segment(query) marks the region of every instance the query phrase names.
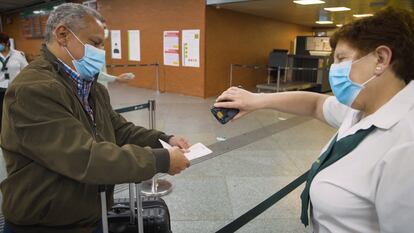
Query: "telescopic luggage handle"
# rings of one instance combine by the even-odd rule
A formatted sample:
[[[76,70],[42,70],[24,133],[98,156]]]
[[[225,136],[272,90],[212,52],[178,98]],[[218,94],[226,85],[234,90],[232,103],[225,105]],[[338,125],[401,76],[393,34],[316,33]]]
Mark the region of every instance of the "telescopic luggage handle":
[[[140,233],[144,233],[143,226],[143,215],[142,213],[143,211],[141,195],[141,183],[130,183],[129,186],[129,195],[130,214],[131,214],[130,218],[130,222],[131,224],[135,224],[135,202],[136,204],[137,202],[137,232]],[[105,185],[100,185],[99,188],[101,203],[102,214],[102,219],[103,233],[109,233],[108,221],[107,210],[106,187]],[[135,186],[135,195],[136,203],[134,199],[134,184]]]
[[[103,233],[109,233],[108,228],[107,208],[106,188],[106,186],[104,185],[100,185],[99,188],[100,197],[101,201],[101,217]]]

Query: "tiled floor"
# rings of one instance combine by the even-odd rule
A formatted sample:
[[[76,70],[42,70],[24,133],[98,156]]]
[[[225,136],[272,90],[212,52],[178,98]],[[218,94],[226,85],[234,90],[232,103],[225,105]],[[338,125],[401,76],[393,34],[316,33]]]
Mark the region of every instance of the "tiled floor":
[[[179,175],[173,177],[169,176],[162,177],[171,182],[174,186],[172,193],[164,197],[170,209],[173,233],[195,233],[214,232],[256,205],[307,170],[314,159],[318,156],[319,152],[335,131],[327,126],[315,120],[307,120],[300,124],[293,125],[287,129],[265,137],[250,138],[249,144],[239,146],[216,157],[191,167]],[[149,99],[155,99],[157,103],[156,115],[157,121],[157,129],[170,133],[187,137],[192,143],[201,142],[207,145],[218,145],[217,137],[224,137],[235,143],[239,140],[245,140],[246,135],[258,135],[250,132],[264,130],[274,124],[287,124],[294,116],[289,115],[269,110],[264,110],[253,113],[237,121],[223,126],[212,117],[209,110],[215,98],[204,99],[164,93],[158,94],[154,90],[139,89],[120,84],[110,85],[111,100],[114,108],[144,103]],[[287,232],[296,233],[311,232],[311,228],[305,229],[299,222],[300,208],[300,197],[301,187],[254,220],[242,228],[237,232]],[[127,119],[144,126],[148,126],[148,110],[142,110],[124,114]],[[125,191],[115,195],[122,198],[127,195]],[[0,175],[5,175],[3,166],[0,170]],[[285,121],[279,120],[284,118],[289,119]]]

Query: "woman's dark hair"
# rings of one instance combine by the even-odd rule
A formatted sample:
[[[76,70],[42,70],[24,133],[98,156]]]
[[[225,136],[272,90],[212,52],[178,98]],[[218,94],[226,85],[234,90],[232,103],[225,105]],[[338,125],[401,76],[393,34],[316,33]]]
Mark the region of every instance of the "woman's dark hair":
[[[9,39],[10,39],[8,35],[4,33],[0,32],[0,43],[3,43],[7,45],[8,47],[9,43]]]
[[[407,83],[414,79],[414,16],[412,12],[407,10],[392,7],[388,7],[377,12],[373,16],[361,19],[345,25],[335,32],[330,39],[330,44],[333,50],[335,49],[338,42],[340,40],[347,42],[350,46],[358,50],[359,55],[362,56],[373,51],[378,47],[382,45],[389,47],[392,52],[391,65],[392,69],[396,75]]]

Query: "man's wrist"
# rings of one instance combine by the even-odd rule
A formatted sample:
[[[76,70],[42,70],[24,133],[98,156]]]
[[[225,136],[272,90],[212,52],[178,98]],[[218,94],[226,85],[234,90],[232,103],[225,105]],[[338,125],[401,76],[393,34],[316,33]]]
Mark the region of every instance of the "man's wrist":
[[[152,149],[152,151],[155,157],[156,164],[156,169],[158,173],[166,173],[169,171],[170,165],[170,158],[169,151],[166,149]]]
[[[168,143],[169,143],[169,141],[173,136],[174,138],[174,135],[170,135],[162,134],[159,136],[159,140],[160,139]]]

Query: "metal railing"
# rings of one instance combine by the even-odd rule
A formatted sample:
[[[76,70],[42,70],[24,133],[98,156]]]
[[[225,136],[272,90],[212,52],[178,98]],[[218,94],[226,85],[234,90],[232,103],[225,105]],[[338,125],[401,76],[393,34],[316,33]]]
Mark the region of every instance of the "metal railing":
[[[155,174],[152,179],[147,181],[143,181],[140,185],[140,192],[148,196],[162,196],[167,194],[172,191],[172,187],[171,183],[165,180],[159,179],[157,178],[161,175]],[[148,109],[149,113],[149,129],[156,129],[156,114],[155,112],[156,108],[156,104],[155,100],[149,100],[148,103],[136,105],[121,108],[114,110],[118,113],[124,113],[144,109]],[[133,197],[132,191],[133,189],[133,184],[129,184],[130,197]]]
[[[267,85],[271,84],[271,71],[277,71],[276,89],[276,93],[280,91],[280,82],[281,70],[293,70],[302,71],[300,70],[307,71],[317,71],[325,69],[323,68],[317,68],[297,67],[286,66],[282,67],[283,66],[277,67],[269,67],[268,65],[254,64],[230,64],[230,76],[229,81],[230,87],[233,86],[233,78],[234,68],[238,67],[239,68],[258,70],[263,70],[267,71]],[[287,72],[284,72],[284,80],[286,83]]]

